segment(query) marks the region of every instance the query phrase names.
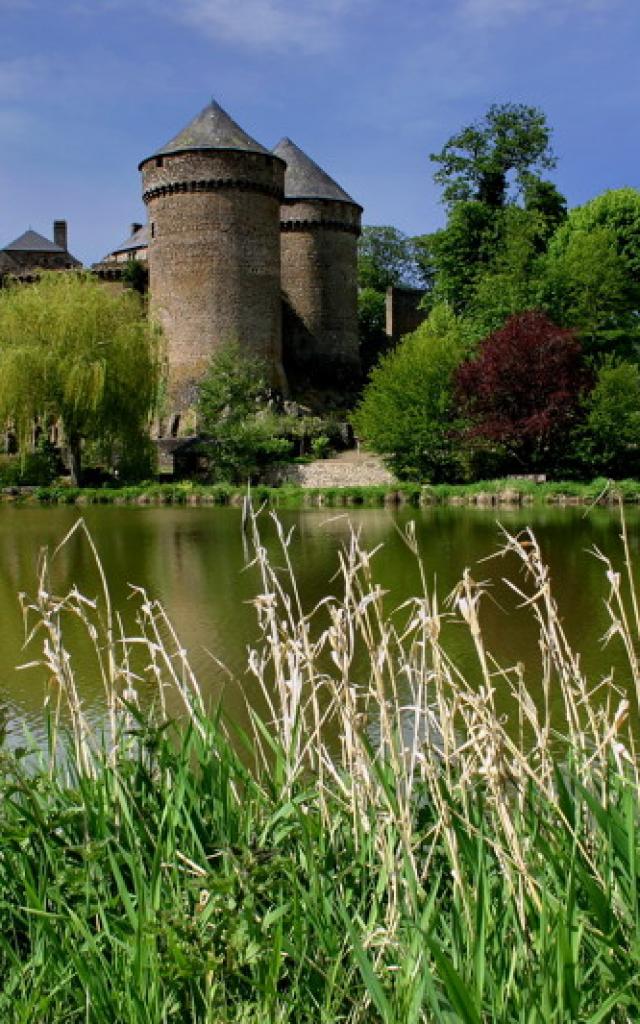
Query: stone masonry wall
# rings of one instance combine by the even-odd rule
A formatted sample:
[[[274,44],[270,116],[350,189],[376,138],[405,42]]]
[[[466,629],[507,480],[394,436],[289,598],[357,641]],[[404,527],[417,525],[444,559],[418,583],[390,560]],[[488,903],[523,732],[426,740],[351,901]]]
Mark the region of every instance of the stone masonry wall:
[[[341,371],[352,372],[359,368],[357,306],[357,240],[360,230],[360,209],[354,204],[324,200],[289,201],[283,203],[281,211],[281,239],[282,285],[285,304],[284,342],[285,358],[297,375],[310,375],[316,383],[326,383],[339,377]]]
[[[67,253],[45,252],[32,252],[12,251],[5,253],[0,253],[0,272],[22,275],[40,270],[63,270],[81,266],[79,262]]]
[[[267,154],[234,151],[207,151],[174,154],[148,160],[142,164],[144,198],[149,210],[149,259],[151,307],[166,334],[169,371],[169,397],[174,415],[194,406],[198,385],[216,348],[231,340],[266,359],[273,368],[274,383],[284,385],[281,360],[281,318],[279,208],[284,186],[284,164]]]
[[[289,483],[305,488],[315,488],[383,485],[392,486],[396,481],[394,476],[386,467],[379,456],[372,453],[349,451],[330,459],[318,460],[306,464],[289,465],[273,474],[269,482],[275,484]]]
[[[425,293],[423,290],[401,287],[387,288],[385,304],[386,322],[385,331],[388,336],[396,345],[403,336],[416,330],[427,318],[428,312],[418,307]]]

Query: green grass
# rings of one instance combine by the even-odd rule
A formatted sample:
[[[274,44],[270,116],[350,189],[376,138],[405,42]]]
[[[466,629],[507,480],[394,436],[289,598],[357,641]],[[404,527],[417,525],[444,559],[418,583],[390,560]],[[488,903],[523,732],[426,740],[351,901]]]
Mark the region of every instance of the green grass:
[[[177,735],[139,720],[111,765],[98,758],[87,778],[70,769],[50,780],[45,767],[33,775],[7,757],[2,770],[0,940],[0,1019],[6,1022],[52,1022],[269,1021],[314,1022],[523,1021],[540,1022],[637,1020],[640,1012],[640,969],[637,873],[639,812],[637,786],[611,763],[583,781],[583,770],[569,763],[557,776],[557,796],[552,800],[533,780],[521,796],[512,821],[527,857],[526,873],[507,875],[495,837],[490,788],[476,782],[463,799],[459,776],[439,779],[441,808],[426,788],[416,786],[409,849],[396,819],[396,775],[390,762],[376,763],[376,783],[387,805],[368,807],[355,822],[339,791],[300,779],[283,794],[286,752],[272,743],[272,771],[250,775],[214,718]],[[447,834],[433,835],[444,813],[450,817]]]
[[[601,504],[614,503],[619,495],[627,504],[640,502],[640,482],[634,480],[610,481],[598,478],[590,482],[556,481],[537,484],[531,481],[506,478],[466,484],[426,484],[400,483],[389,486],[378,485],[304,489],[294,485],[275,487],[257,485],[251,490],[254,501],[267,503],[271,508],[332,507],[377,507],[402,504],[414,506],[448,504],[509,503],[560,504],[573,501],[586,504],[599,500]],[[211,504],[216,505],[241,504],[247,489],[229,484],[204,485],[184,481],[173,483],[148,483],[123,487],[83,488],[56,486],[23,489],[13,488],[3,495],[4,500],[45,504],[149,504],[160,505]]]
[[[626,581],[605,561],[603,595],[629,656],[628,691],[596,701],[600,680],[586,680],[566,639],[534,536],[505,534],[504,549],[521,562],[515,586],[539,625],[542,656],[532,678],[496,665],[485,646],[477,612],[485,591],[465,572],[444,613],[427,590],[388,617],[367,556],[354,536],[342,555],[342,587],[314,613],[300,604],[283,529],[278,569],[268,562],[254,517],[251,530],[262,583],[255,603],[262,639],[249,658],[248,693],[259,692],[268,711],[252,715],[247,732],[204,707],[196,678],[162,608],[138,592],[138,635],[118,639],[106,579],[96,608],[73,589],[63,596],[50,594],[46,560],[27,613],[50,677],[49,747],[28,758],[5,750],[0,759],[0,1017],[7,1024],[168,1024],[237,1022],[319,1024],[556,1024],[636,1021],[640,1016],[640,809],[639,766],[628,715],[638,711],[640,620],[627,587],[633,575],[623,526]],[[98,730],[85,719],[65,625],[69,615],[92,636],[105,687],[106,721]],[[469,631],[477,653],[477,670],[464,679],[439,637],[445,615]],[[566,726],[559,732],[536,692],[561,694]],[[181,723],[168,723],[164,702],[171,687],[186,708]],[[140,696],[153,682],[155,696],[145,711]],[[354,672],[367,652],[369,673]],[[417,553],[410,526],[405,541]]]

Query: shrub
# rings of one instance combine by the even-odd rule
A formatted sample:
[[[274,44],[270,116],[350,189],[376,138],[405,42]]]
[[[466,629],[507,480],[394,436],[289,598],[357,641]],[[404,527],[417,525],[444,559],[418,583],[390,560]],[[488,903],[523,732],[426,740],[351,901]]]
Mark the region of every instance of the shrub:
[[[456,372],[457,397],[469,422],[468,436],[477,442],[502,446],[511,465],[527,471],[553,471],[565,453],[566,433],[576,423],[579,413],[581,395],[589,383],[580,345],[573,331],[561,329],[540,311],[531,310],[510,318],[502,329],[493,333],[481,342],[476,355],[462,364]]]
[[[615,478],[638,475],[640,471],[640,371],[637,364],[617,360],[610,356],[599,368],[593,390],[587,396],[584,403],[585,420],[576,433],[576,457],[586,472],[591,476],[595,472]]]
[[[0,456],[0,486],[8,487],[15,486],[48,486],[58,475],[62,468],[57,450],[50,442],[42,442],[35,450],[22,456],[12,456],[6,455]]]
[[[311,451],[313,456],[317,459],[325,459],[329,453],[330,447],[330,440],[326,435],[321,434],[311,440]]]
[[[453,398],[453,380],[455,371],[467,350],[460,322],[445,304],[434,308],[427,321],[412,334],[407,336],[394,351],[383,357],[373,372],[353,419],[356,432],[375,450],[387,456],[390,465],[401,478],[439,480],[460,478],[464,473],[464,458],[456,425],[456,414]]]

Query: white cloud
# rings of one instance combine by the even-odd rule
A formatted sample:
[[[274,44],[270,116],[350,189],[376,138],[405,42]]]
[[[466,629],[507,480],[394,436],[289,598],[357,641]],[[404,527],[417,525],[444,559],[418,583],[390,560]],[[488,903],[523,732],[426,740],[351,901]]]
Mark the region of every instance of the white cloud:
[[[351,14],[367,5],[370,0],[177,0],[173,0],[167,7],[167,12],[216,39],[253,48],[279,51],[298,50],[309,53],[316,53],[330,50],[339,43],[345,22]]]

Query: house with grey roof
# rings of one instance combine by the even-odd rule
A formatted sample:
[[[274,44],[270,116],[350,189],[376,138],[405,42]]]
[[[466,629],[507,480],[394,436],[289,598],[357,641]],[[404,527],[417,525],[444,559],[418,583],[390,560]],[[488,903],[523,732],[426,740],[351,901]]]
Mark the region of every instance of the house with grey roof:
[[[92,270],[103,280],[121,281],[124,269],[132,261],[137,260],[146,267],[148,254],[148,230],[146,225],[135,222],[131,224],[127,238],[97,263],[92,266]]]
[[[68,270],[82,267],[81,262],[71,255],[68,249],[68,240],[67,221],[57,219],[53,224],[53,241],[30,229],[0,249],[0,278],[11,276],[25,281],[32,280],[41,270]]]

